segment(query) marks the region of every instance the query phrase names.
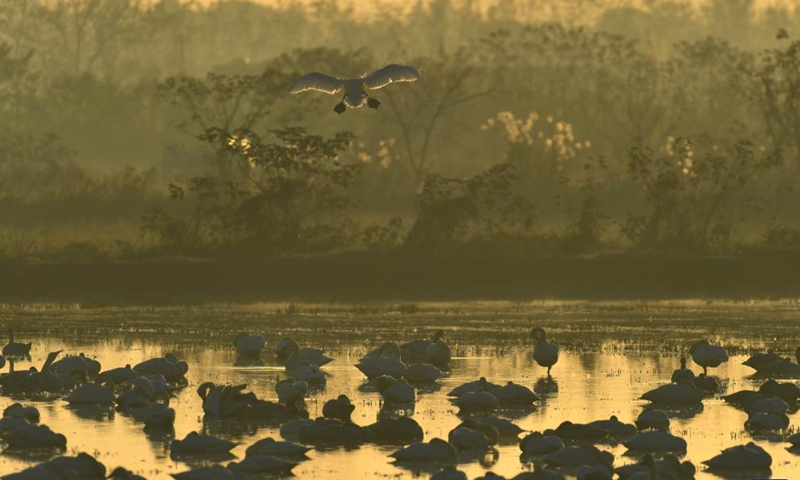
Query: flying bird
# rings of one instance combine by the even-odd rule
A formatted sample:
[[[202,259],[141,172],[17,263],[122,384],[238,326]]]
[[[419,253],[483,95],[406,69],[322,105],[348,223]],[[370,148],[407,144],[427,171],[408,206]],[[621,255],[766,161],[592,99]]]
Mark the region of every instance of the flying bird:
[[[415,67],[394,64],[390,64],[370,74],[366,74],[359,78],[339,78],[318,72],[312,72],[297,79],[289,86],[289,93],[295,94],[311,90],[321,91],[330,94],[336,94],[344,89],[344,96],[341,102],[334,107],[334,111],[341,115],[347,107],[358,108],[366,104],[371,108],[377,109],[380,104],[378,100],[369,96],[366,90],[376,90],[396,82],[409,82],[418,80],[420,76],[419,72]]]

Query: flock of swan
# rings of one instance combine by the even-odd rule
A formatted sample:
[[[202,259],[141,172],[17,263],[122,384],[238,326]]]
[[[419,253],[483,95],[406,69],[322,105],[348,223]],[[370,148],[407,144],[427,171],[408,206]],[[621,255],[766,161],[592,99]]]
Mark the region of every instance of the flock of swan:
[[[289,474],[299,463],[311,460],[306,454],[315,447],[355,446],[366,443],[398,446],[390,456],[396,465],[431,474],[433,480],[463,480],[468,476],[457,469],[458,463],[497,454],[496,444],[518,443],[522,459],[535,467],[512,477],[516,480],[563,480],[565,473],[583,480],[620,480],[693,479],[698,469],[690,462],[678,460],[687,450],[687,442],[670,431],[670,408],[698,405],[717,394],[721,387],[708,371],[729,360],[724,349],[701,339],[687,353],[704,372],[695,375],[683,357],[670,382],[642,394],[640,398],[649,402],[632,425],[624,423],[614,416],[580,425],[566,420],[556,428],[528,433],[503,416],[505,412],[533,410],[540,397],[530,388],[510,381],[496,384],[483,377],[459,386],[447,393],[462,420],[446,437],[425,440],[423,428],[412,416],[418,388],[433,384],[450,372],[451,350],[440,330],[430,338],[403,343],[387,342],[363,356],[356,366],[382,398],[382,411],[375,423],[363,427],[350,419],[356,407],[345,394],[324,402],[321,418],[310,419],[305,400],[310,391],[322,391],[330,374],[321,369],[333,360],[323,350],[302,345],[290,338],[281,339],[273,350],[277,360],[285,366],[286,378],[275,385],[276,401],[262,399],[242,385],[199,384],[197,391],[205,416],[237,422],[260,422],[280,426],[281,440],[266,437],[248,446],[243,460],[203,467],[171,475],[178,480],[225,480]],[[170,354],[130,365],[103,370],[99,362],[82,354],[58,358],[61,352],[51,352],[40,368],[7,372],[0,375],[2,395],[22,401],[44,395],[61,398],[72,407],[93,406],[113,408],[130,414],[148,432],[171,432],[176,414],[169,401],[176,391],[186,387],[189,365]],[[743,390],[722,397],[728,404],[747,412],[746,430],[785,432],[790,423],[787,413],[796,412],[800,395],[797,383],[776,381],[773,377],[800,374],[800,347],[794,361],[771,352],[754,354],[744,364],[769,378],[756,390]],[[0,436],[7,449],[64,452],[68,439],[41,423],[38,409],[16,402],[6,407],[0,420]],[[145,478],[120,466],[109,472],[95,457],[83,452],[73,456],[57,456],[25,470],[1,477],[10,480],[43,480],[96,479],[135,480]],[[711,472],[768,472],[773,462],[770,454],[752,442],[731,447],[703,462]],[[168,444],[172,457],[228,454],[238,444],[210,435],[193,432]],[[548,340],[545,330],[537,326],[529,332],[534,342],[532,359],[550,375],[559,358],[559,347]],[[260,358],[268,344],[263,336],[242,333],[232,341],[241,358]],[[614,467],[615,455],[597,446],[620,444],[640,455],[637,463]],[[10,343],[3,348],[0,369],[8,359],[30,358],[31,343],[16,343],[12,331]],[[800,433],[786,437],[792,448],[800,449]],[[481,480],[499,480],[505,478],[488,471]]]

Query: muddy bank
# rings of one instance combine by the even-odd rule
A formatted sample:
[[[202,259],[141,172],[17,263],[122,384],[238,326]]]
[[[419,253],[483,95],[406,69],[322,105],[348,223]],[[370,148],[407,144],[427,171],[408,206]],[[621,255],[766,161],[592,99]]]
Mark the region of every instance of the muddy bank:
[[[448,258],[398,254],[390,255],[348,254],[313,258],[289,258],[252,261],[200,261],[165,259],[133,262],[70,264],[31,264],[7,263],[0,266],[0,302],[73,302],[123,305],[213,302],[292,301],[391,301],[521,299],[670,299],[693,298],[775,298],[800,296],[800,254],[750,254],[733,257],[702,257],[663,255],[604,255],[587,258],[566,257],[541,259],[517,258]]]

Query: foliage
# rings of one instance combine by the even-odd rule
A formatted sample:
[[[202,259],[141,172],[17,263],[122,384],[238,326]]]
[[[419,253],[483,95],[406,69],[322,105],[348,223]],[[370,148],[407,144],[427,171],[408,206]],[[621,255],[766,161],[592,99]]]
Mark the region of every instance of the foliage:
[[[350,133],[338,133],[332,138],[309,134],[303,128],[290,127],[271,132],[276,141],[266,141],[250,130],[242,129],[229,133],[217,128],[208,129],[201,139],[227,151],[244,179],[241,183],[210,177],[194,177],[187,190],[194,200],[194,209],[189,215],[170,215],[165,209],[153,209],[143,216],[143,231],[154,235],[165,247],[193,249],[223,246],[242,246],[252,251],[271,252],[302,252],[322,245],[332,249],[341,238],[346,220],[344,216],[351,203],[344,193],[354,185],[358,171],[358,166],[342,164],[337,158],[352,139]],[[172,199],[182,203],[187,192],[180,186],[170,185]]]
[[[704,252],[725,247],[731,238],[737,214],[748,205],[748,198],[742,195],[744,188],[756,175],[776,167],[781,162],[778,153],[761,154],[747,142],[741,141],[696,155],[692,141],[680,139],[670,139],[663,153],[646,150],[633,149],[630,153],[628,166],[631,177],[645,193],[650,210],[647,214],[631,216],[623,227],[623,234],[640,246]]]
[[[531,231],[537,216],[536,208],[527,200],[513,191],[513,183],[517,179],[514,165],[503,163],[494,166],[484,172],[467,179],[453,179],[435,175],[428,176],[418,196],[418,212],[416,220],[406,238],[406,245],[421,247],[434,247],[443,245],[465,243],[477,239],[511,235],[523,235]]]

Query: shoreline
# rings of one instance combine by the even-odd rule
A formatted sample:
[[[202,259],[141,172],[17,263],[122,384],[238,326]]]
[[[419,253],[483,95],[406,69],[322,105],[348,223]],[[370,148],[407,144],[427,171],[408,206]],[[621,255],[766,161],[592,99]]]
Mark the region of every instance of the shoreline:
[[[800,297],[800,253],[751,253],[728,257],[707,257],[652,254],[608,254],[585,257],[522,258],[516,257],[438,257],[395,253],[382,255],[356,253],[320,257],[222,261],[218,260],[200,261],[173,259],[94,263],[0,263],[0,303],[84,303],[102,305],[169,305],[193,303],[314,302],[371,302],[534,300],[602,300],[771,299]]]

